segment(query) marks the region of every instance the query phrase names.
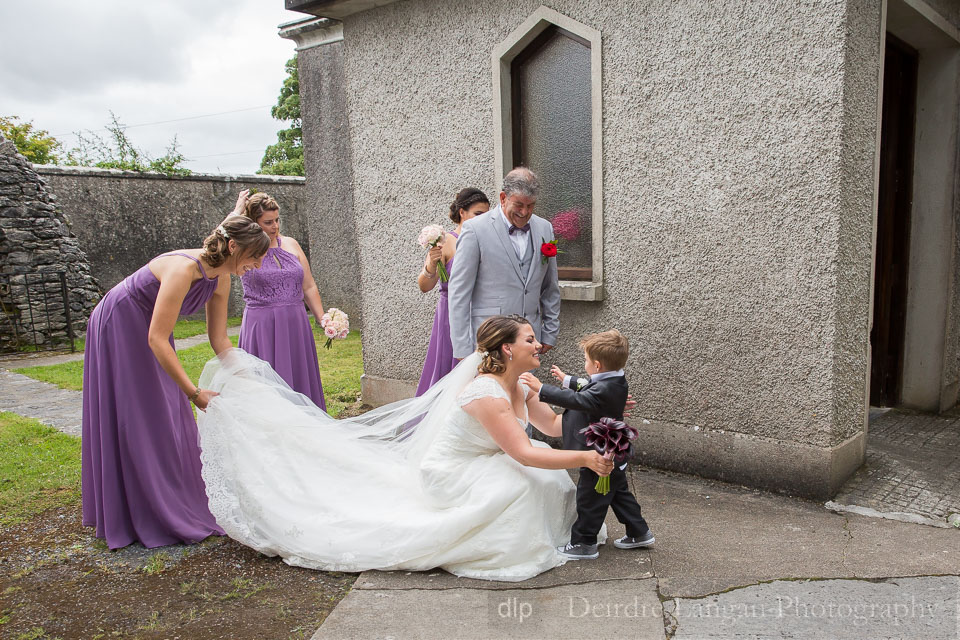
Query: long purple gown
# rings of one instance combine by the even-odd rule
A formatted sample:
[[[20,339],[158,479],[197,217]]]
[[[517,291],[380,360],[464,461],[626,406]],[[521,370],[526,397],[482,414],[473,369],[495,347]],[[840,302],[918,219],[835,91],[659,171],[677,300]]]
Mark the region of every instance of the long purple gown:
[[[242,278],[245,305],[238,347],[268,362],[292,389],[307,396],[321,409],[326,410],[314,337],[304,305],[303,288],[304,271],[296,255],[281,248],[281,238],[278,236],[278,246],[267,250],[260,269],[248,271]]]
[[[453,369],[456,364],[453,352],[449,321],[448,282],[439,282],[440,291],[425,362],[415,395],[418,397],[424,394],[429,388]],[[447,273],[452,274],[451,270],[455,257],[454,255],[446,264]],[[456,232],[447,232],[457,238]]]
[[[82,402],[82,497],[83,525],[96,527],[96,536],[105,539],[112,550],[139,540],[145,547],[197,542],[213,534],[224,535],[209,511],[201,469],[197,427],[189,400],[161,366],[148,345],[148,330],[161,283],[146,265],[110,290],[90,315],[85,348]],[[218,279],[208,279],[201,263],[190,255],[175,253],[197,262],[203,276],[192,284],[182,304],[181,315],[196,313],[214,295]]]

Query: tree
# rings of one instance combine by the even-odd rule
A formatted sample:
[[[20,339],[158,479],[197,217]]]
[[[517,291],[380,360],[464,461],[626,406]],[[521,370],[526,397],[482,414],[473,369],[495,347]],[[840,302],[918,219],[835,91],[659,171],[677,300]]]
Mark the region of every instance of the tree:
[[[102,168],[111,168],[141,172],[152,171],[169,175],[188,175],[192,172],[181,164],[187,160],[179,151],[176,137],[173,138],[164,156],[154,159],[141,150],[135,147],[126,134],[124,125],[120,123],[114,113],[111,111],[111,123],[106,128],[110,135],[110,142],[106,142],[96,133],[89,131],[85,134],[75,132],[79,144],[67,153],[65,164],[76,166],[90,166]]]
[[[16,123],[21,119],[16,116],[4,117],[0,115],[0,135],[13,142],[18,151],[30,162],[36,164],[55,164],[59,161],[56,153],[62,146],[60,142],[53,137],[45,130],[34,130],[32,121],[21,124]]]
[[[286,62],[285,68],[288,74],[280,91],[277,104],[271,109],[271,115],[278,120],[291,123],[289,127],[278,132],[278,142],[266,148],[258,174],[285,175],[304,176],[301,116],[297,57],[295,56]]]

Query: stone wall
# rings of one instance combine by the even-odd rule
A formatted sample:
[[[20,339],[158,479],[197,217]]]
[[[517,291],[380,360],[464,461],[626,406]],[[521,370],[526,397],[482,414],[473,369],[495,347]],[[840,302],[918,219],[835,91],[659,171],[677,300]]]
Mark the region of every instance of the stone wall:
[[[556,0],[549,7],[603,33],[604,302],[563,302],[559,347],[545,360],[576,371],[581,365],[576,339],[585,333],[616,326],[629,335],[633,349],[627,375],[646,425],[641,450],[655,464],[812,495],[827,495],[863,458],[868,317],[881,6],[867,1],[798,3],[786,0],[734,3]],[[352,197],[359,247],[366,376],[396,387],[419,376],[436,296],[419,294],[414,281],[423,257],[414,240],[423,224],[443,221],[450,194],[469,184],[495,195],[491,50],[540,6],[539,0],[450,1],[407,0],[349,16],[344,21],[344,60],[354,180]]]
[[[203,240],[233,208],[240,190],[254,187],[275,197],[281,208],[281,233],[297,238],[310,259],[315,278],[321,283],[326,275],[315,266],[316,257],[310,247],[303,177],[195,174],[188,176],[170,176],[115,170],[40,165],[35,169],[46,181],[50,190],[56,194],[60,205],[89,260],[91,270],[105,291],[161,253],[177,249],[200,247]],[[238,278],[234,278],[230,307],[230,315],[239,315],[242,309],[242,289]]]
[[[78,334],[85,329],[87,320],[99,297],[99,287],[92,276],[87,257],[70,228],[56,198],[28,161],[17,152],[13,143],[0,137],[0,299],[3,311],[0,315],[0,349],[17,349],[28,345],[49,346],[68,344],[71,330]],[[69,307],[64,306],[63,289],[67,292]],[[62,281],[58,272],[66,272]]]

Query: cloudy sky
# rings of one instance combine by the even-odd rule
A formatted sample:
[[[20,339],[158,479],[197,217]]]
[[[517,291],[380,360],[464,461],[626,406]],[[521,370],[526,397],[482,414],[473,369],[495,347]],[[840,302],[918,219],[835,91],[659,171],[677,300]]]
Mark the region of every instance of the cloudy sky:
[[[294,55],[294,42],[277,37],[277,25],[308,16],[283,10],[284,0],[13,0],[0,0],[0,116],[17,116],[54,135],[68,148],[76,145],[75,131],[98,130],[102,136],[112,110],[127,128],[128,138],[153,157],[161,156],[174,136],[193,171],[223,173],[252,173],[258,168],[265,147],[276,141],[276,132],[285,125],[269,116],[285,77],[284,62]]]

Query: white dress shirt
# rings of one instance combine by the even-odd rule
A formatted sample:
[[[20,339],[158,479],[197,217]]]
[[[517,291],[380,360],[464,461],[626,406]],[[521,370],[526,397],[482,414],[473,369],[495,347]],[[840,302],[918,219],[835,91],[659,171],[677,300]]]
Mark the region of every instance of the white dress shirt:
[[[577,378],[578,388],[585,385],[589,382],[592,382],[618,376],[624,376],[624,369],[614,371],[600,372],[596,374],[592,374],[588,380],[584,378]],[[566,388],[572,388],[573,377],[569,375],[565,375],[562,386]]]
[[[502,212],[502,220],[506,227],[511,242],[514,247],[518,260],[522,260],[530,245],[529,240],[530,230],[525,231],[519,230],[511,234],[509,230],[513,224],[506,216],[505,212]]]

